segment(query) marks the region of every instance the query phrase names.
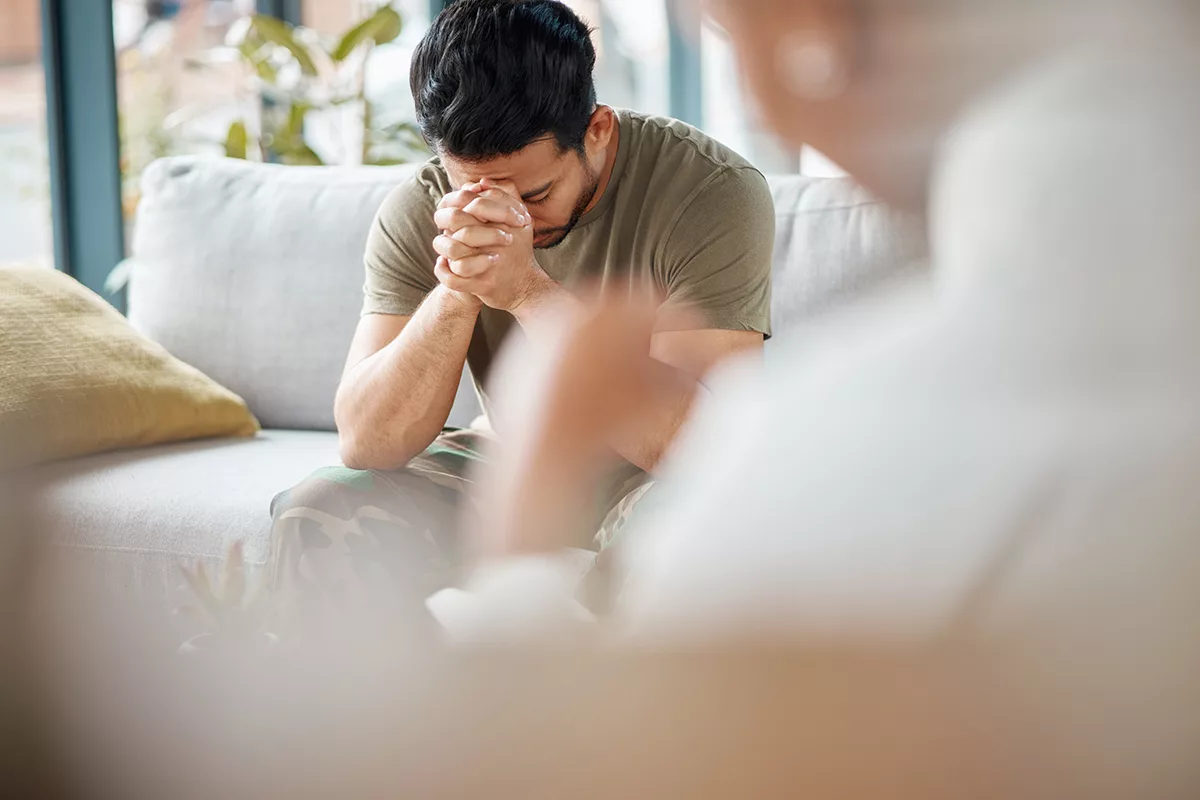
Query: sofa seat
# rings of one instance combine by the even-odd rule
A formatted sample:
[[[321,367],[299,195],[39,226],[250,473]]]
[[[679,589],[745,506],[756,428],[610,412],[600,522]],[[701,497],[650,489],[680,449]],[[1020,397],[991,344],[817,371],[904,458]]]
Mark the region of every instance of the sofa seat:
[[[129,289],[129,318],[134,328],[242,397],[267,430],[253,441],[195,443],[80,459],[51,467],[49,514],[58,532],[63,559],[81,567],[80,579],[99,578],[146,601],[180,585],[178,563],[188,559],[219,560],[233,541],[243,538],[249,564],[260,571],[267,559],[270,500],[320,466],[338,463],[333,414],[334,395],[362,304],[362,255],[374,216],[387,194],[413,175],[414,167],[289,167],[224,159],[180,157],[158,161],[143,174]],[[899,276],[921,261],[925,249],[922,225],[891,210],[846,179],[816,179],[792,175],[770,178],[776,209],[771,357],[775,343],[800,335],[812,319]],[[465,374],[448,424],[466,427],[479,412],[479,402]]]
[[[269,546],[270,500],[279,491],[293,485],[319,467],[339,463],[336,433],[326,432],[266,430],[253,439],[192,442],[93,456],[47,466],[46,510],[62,564],[114,588],[145,598],[169,600],[180,582],[178,565],[195,559],[219,564],[232,542],[243,540],[248,567],[256,573],[266,564]]]

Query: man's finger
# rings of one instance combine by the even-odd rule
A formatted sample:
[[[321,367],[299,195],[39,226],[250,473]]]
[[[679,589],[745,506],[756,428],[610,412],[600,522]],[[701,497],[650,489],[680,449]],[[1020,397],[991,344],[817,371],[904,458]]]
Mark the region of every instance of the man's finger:
[[[509,225],[515,227],[524,227],[529,221],[528,217],[511,204],[484,197],[479,196],[462,208],[465,212],[474,216],[482,221]]]
[[[512,204],[523,215],[529,216],[527,208],[515,184],[510,181],[491,181],[485,178],[486,183],[478,184],[477,194],[481,197],[495,200],[499,202]]]
[[[478,250],[460,242],[444,234],[436,237],[433,241],[433,248],[436,253],[452,261],[459,259],[467,258],[479,254]]]
[[[514,191],[508,191],[502,190],[496,186],[486,186],[482,184],[466,184],[458,190],[446,194],[438,204],[438,208],[453,207],[461,208],[477,197],[485,197],[502,202],[511,203],[515,206],[523,208],[523,204],[519,195]]]
[[[474,191],[470,191],[467,187],[459,190],[451,192],[443,196],[438,205],[439,209],[446,208],[462,208],[479,196],[482,192]]]
[[[498,190],[519,201],[520,201],[520,193],[515,183],[510,180],[497,180],[489,178],[485,178],[477,185],[483,190]]]
[[[439,208],[435,213],[433,219],[439,230],[453,232],[469,226],[477,226],[481,224],[479,219],[456,207]]]
[[[474,285],[474,281],[461,277],[453,272],[450,268],[448,262],[443,259],[439,259],[434,268],[435,276],[441,284],[452,290],[465,293],[472,293],[471,290]]]
[[[439,259],[435,266],[435,277],[444,285],[456,291],[474,294],[486,287],[480,278],[492,264],[485,255],[458,262]],[[482,267],[478,262],[483,261]]]
[[[461,228],[451,233],[449,237],[467,246],[478,249],[505,246],[513,243],[513,235],[499,227],[493,226],[486,226],[478,224]]]
[[[461,278],[477,278],[487,272],[496,262],[499,258],[494,254],[480,254],[457,260],[451,260],[449,264],[450,271]]]

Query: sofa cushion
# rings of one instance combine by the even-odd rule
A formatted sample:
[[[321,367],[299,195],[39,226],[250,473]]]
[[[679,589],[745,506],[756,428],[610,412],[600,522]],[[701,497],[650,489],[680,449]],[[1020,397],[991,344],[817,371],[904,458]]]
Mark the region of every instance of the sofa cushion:
[[[134,247],[135,261],[130,287],[130,317],[137,328],[241,395],[266,427],[332,430],[332,399],[362,303],[362,256],[368,230],[385,195],[411,173],[411,167],[285,167],[211,158],[179,157],[156,162],[145,174]],[[777,213],[772,326],[779,337],[817,312],[908,267],[923,252],[923,231],[868,195],[849,180],[783,176],[770,178]],[[465,374],[450,424],[465,425],[478,413],[478,405]]]
[[[773,274],[772,324],[777,340],[820,314],[884,284],[899,280],[925,268],[926,232],[917,219],[895,211],[847,178],[817,179],[789,176],[770,179],[776,207],[776,237]]]
[[[0,467],[9,460],[24,464],[160,443],[218,436],[252,436],[259,427],[240,398],[136,332],[109,304],[65,274],[42,267],[0,268],[0,442]]]
[[[144,173],[133,251],[134,261],[129,289],[129,318],[136,328],[243,397],[266,428],[333,430],[333,396],[362,306],[363,252],[370,225],[387,192],[411,174],[411,167],[325,168],[253,164],[239,160],[183,157],[158,161]],[[466,425],[478,413],[473,391],[462,392],[451,424]]]
[[[82,458],[43,467],[38,476],[45,480],[46,529],[54,532],[62,559],[107,586],[131,589],[139,597],[166,599],[180,583],[178,568],[183,560],[221,561],[233,541],[244,541],[247,564],[260,569],[267,562],[271,498],[320,467],[338,463],[336,436],[332,433],[266,430],[254,439],[213,441],[170,445]]]

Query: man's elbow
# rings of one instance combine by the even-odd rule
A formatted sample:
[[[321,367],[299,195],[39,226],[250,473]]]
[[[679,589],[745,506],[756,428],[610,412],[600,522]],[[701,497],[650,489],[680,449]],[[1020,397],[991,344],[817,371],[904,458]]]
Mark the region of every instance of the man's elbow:
[[[343,465],[354,470],[387,470],[399,468],[403,463],[394,458],[384,458],[384,454],[378,446],[371,446],[358,436],[344,430],[339,432],[339,454]]]
[[[339,430],[339,454],[343,465],[350,469],[361,470],[392,471],[404,467],[409,461],[423,450],[426,445],[411,447],[403,443],[399,444],[381,441],[374,437],[368,440],[352,431]]]
[[[378,442],[373,443],[362,433],[360,421],[351,412],[351,405],[345,396],[344,387],[340,387],[334,406],[335,423],[338,433],[339,454],[342,464],[350,469],[361,470],[383,469],[378,451]]]
[[[377,463],[371,456],[370,452],[365,449],[354,439],[344,435],[339,435],[339,453],[342,464],[346,467],[355,470],[365,470],[378,469]]]

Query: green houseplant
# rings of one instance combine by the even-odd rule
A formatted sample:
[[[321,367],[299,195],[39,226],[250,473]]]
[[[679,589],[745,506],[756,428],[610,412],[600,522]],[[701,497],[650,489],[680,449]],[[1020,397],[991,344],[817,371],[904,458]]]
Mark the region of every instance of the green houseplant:
[[[394,41],[403,29],[403,19],[395,9],[385,4],[337,37],[324,40],[314,31],[262,15],[249,15],[230,27],[223,44],[184,64],[185,69],[227,72],[231,58],[241,64],[237,109],[220,144],[226,157],[294,165],[393,165],[425,160],[431,154],[417,126],[412,120],[385,112],[365,94],[366,63],[375,47]],[[139,105],[137,125],[125,119],[122,170],[125,179],[124,208],[126,219],[132,219],[140,197],[137,176],[153,158],[191,151],[196,142],[186,133],[188,122],[207,110],[198,103],[169,114],[170,88],[160,77],[163,64],[146,64],[138,76],[149,89],[153,102]],[[336,117],[342,145],[332,157],[319,155],[309,143],[306,128],[318,116]],[[115,267],[105,283],[106,292],[115,293],[126,287],[133,265],[128,259]],[[132,138],[141,146],[130,147]]]
[[[260,102],[251,113],[235,120],[229,127],[224,144],[226,156],[303,165],[319,165],[325,163],[305,139],[305,124],[313,114],[336,112],[358,123],[346,138],[354,144],[344,148],[339,163],[389,165],[422,160],[430,154],[414,122],[382,116],[365,92],[365,63],[374,47],[393,41],[402,32],[402,17],[393,7],[385,5],[332,41],[324,42],[313,32],[267,16],[253,15],[242,20],[230,30],[226,43],[240,54]]]

